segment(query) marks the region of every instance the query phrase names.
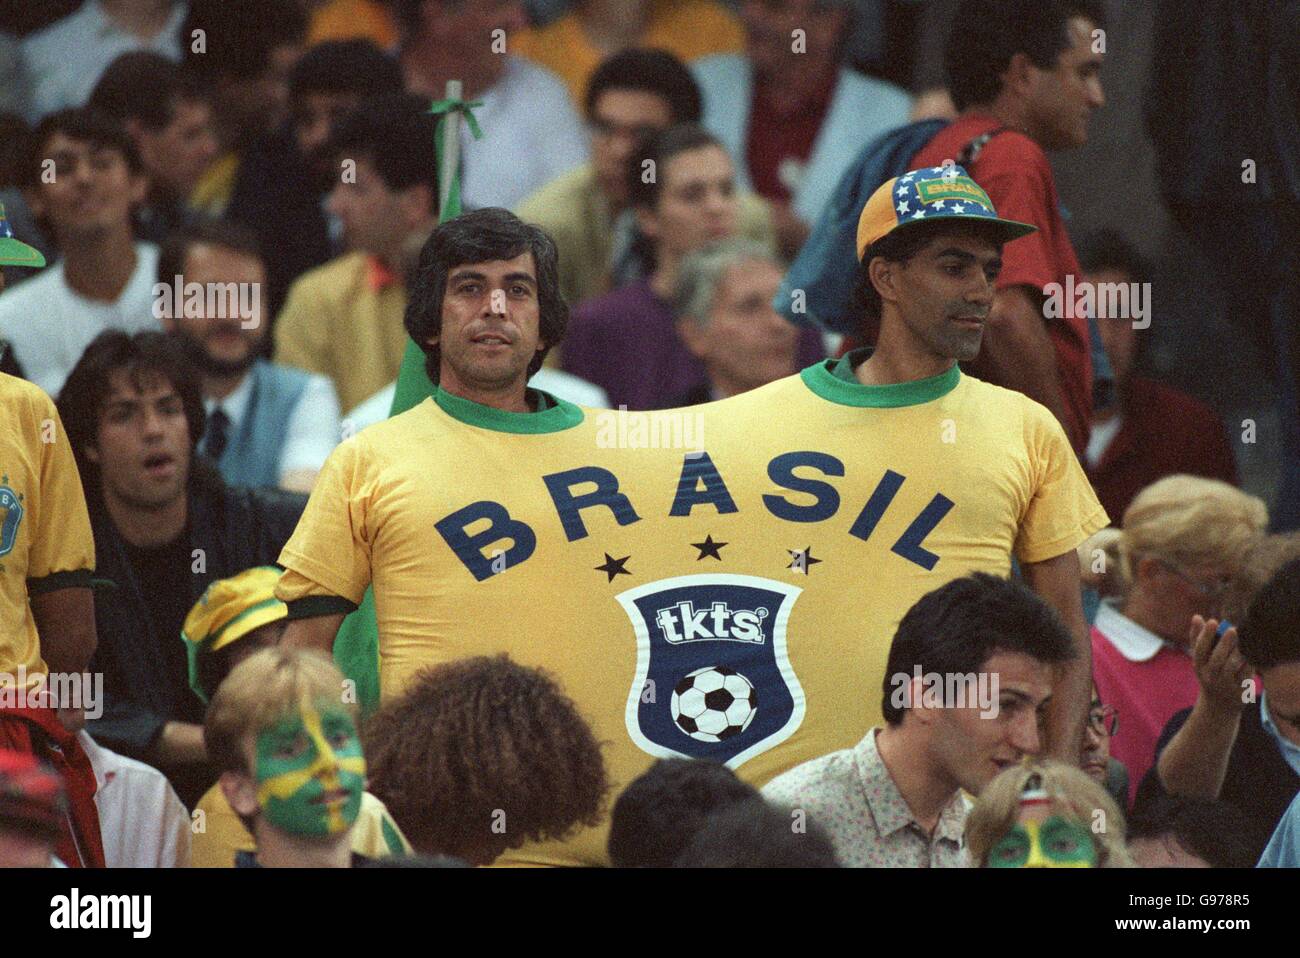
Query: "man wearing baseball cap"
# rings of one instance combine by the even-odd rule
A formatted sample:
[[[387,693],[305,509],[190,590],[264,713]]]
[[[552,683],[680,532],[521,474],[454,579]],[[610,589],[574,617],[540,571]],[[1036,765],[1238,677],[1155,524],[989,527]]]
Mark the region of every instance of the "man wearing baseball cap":
[[[903,614],[922,596],[957,578],[980,571],[1008,577],[1015,559],[1027,585],[1054,608],[1072,635],[1076,651],[1046,703],[1046,734],[1050,753],[1077,764],[1090,697],[1089,641],[1080,601],[1077,545],[1107,522],[1060,424],[1048,409],[1026,396],[967,376],[957,364],[977,357],[993,304],[1004,242],[1034,232],[1033,226],[1000,218],[986,192],[956,164],[911,171],[886,182],[871,195],[858,218],[854,307],[861,318],[879,322],[878,344],[809,367],[799,374],[713,405],[728,428],[709,432],[712,461],[773,461],[767,473],[775,484],[804,494],[797,500],[769,494],[762,500],[779,518],[805,523],[818,561],[802,588],[815,603],[831,603],[837,617],[853,621],[852,642],[835,649],[834,635],[817,639],[866,688],[886,680],[888,645]],[[806,665],[801,677],[810,708],[843,692],[830,685],[819,691]],[[881,713],[868,703],[853,703],[867,722],[880,725]]]
[[[86,504],[70,444],[53,402],[42,389],[0,372],[0,747],[36,757],[52,766],[65,782],[69,813],[57,817],[57,853],[67,865],[103,866],[104,861],[95,802],[96,781],[90,760],[76,740],[85,703],[54,702],[44,690],[49,672],[83,673],[97,644],[90,579],[96,557]],[[36,249],[16,239],[0,206],[0,265],[44,266],[44,258]]]
[[[275,566],[258,566],[212,583],[187,616],[182,633],[189,658],[191,688],[200,699],[209,703],[227,674],[255,652],[276,645],[287,624],[287,605],[274,597],[274,589],[284,571]],[[218,782],[205,793],[194,808],[205,825],[192,836],[191,867],[233,868],[239,852],[255,852],[255,838],[231,807]],[[350,832],[351,851],[370,858],[409,854],[411,848],[381,801],[368,792],[363,792],[358,817]]]

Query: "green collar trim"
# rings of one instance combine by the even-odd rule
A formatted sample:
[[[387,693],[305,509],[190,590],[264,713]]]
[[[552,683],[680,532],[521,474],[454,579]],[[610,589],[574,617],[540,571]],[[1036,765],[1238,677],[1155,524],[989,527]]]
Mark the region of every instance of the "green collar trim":
[[[523,413],[502,410],[480,404],[449,393],[439,386],[431,397],[443,411],[453,418],[468,425],[499,432],[522,434],[542,434],[562,431],[578,425],[584,420],[584,413],[579,407],[539,390],[529,389],[538,411]]]
[[[856,407],[895,408],[927,403],[942,397],[956,388],[961,378],[959,366],[955,362],[949,370],[935,376],[915,381],[886,385],[863,385],[856,377],[854,369],[869,357],[871,349],[867,347],[851,351],[838,360],[826,360],[805,368],[800,375],[807,387],[820,397],[836,404]]]

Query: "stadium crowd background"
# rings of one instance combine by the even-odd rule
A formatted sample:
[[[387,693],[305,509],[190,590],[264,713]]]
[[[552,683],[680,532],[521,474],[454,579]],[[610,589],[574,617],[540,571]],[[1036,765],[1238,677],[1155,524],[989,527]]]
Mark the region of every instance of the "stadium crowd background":
[[[783,780],[760,794],[720,766],[670,759],[612,796],[598,745],[554,678],[497,658],[468,659],[438,668],[360,725],[354,708],[309,748],[339,755],[350,840],[316,847],[275,840],[275,829],[335,835],[334,821],[258,803],[244,746],[291,704],[340,680],[321,660],[270,647],[284,627],[275,564],[321,468],[338,442],[387,416],[407,339],[403,320],[421,249],[439,219],[434,120],[426,111],[450,78],[463,80],[484,136],[461,131],[462,200],[466,210],[503,206],[554,235],[571,326],[532,384],[581,406],[663,409],[728,398],[871,339],[792,327],[767,305],[854,158],[876,137],[911,121],[959,116],[945,81],[966,57],[997,56],[958,39],[979,5],[959,0],[743,0],[53,0],[0,14],[0,197],[12,235],[44,254],[42,269],[6,261],[0,304],[0,368],[55,398],[72,448],[55,466],[79,471],[95,539],[95,620],[107,708],[83,729],[48,726],[0,736],[0,851],[85,864],[344,864],[418,852],[429,864],[490,864],[508,847],[504,833],[484,829],[499,794],[520,795],[508,842],[554,839],[613,818],[608,856],[614,865],[916,864],[914,852],[865,847],[849,801],[832,796],[795,839],[780,804],[815,807],[806,782]],[[1132,833],[1096,847],[1093,864],[1255,864],[1300,784],[1300,713],[1269,717],[1248,705],[1239,739],[1214,731],[1225,680],[1210,671],[1211,620],[1236,622],[1275,701],[1300,702],[1300,648],[1276,637],[1296,622],[1300,471],[1297,443],[1296,236],[1300,235],[1300,51],[1293,3],[1045,3],[1017,39],[1055,51],[1062,18],[1096,11],[1104,102],[1085,103],[1086,139],[1043,143],[1083,281],[1147,284],[1149,314],[1091,317],[1091,442],[1070,436],[1113,526],[1078,546],[1088,591],[1095,688],[1081,775],[1046,761],[1022,768],[951,836],[942,817],[921,864],[987,863],[1024,796],[1043,789],[1066,818],[1100,806],[1134,814]],[[160,373],[164,385],[144,398],[162,418],[183,409],[189,439],[165,437],[149,462],[111,453],[105,407],[123,371]],[[151,537],[131,495],[142,471],[180,474],[201,490],[171,537]],[[255,290],[248,315],[195,315],[153,289],[178,277]],[[1217,742],[1226,771],[1207,783],[1181,727]],[[86,743],[55,770],[23,758],[67,737]],[[214,557],[207,590],[194,588],[189,546],[201,542]],[[346,784],[348,754],[364,742],[370,791]],[[1291,845],[1268,853],[1296,865],[1300,814],[1291,809]],[[1002,596],[1010,623],[1030,599],[1024,589]],[[259,812],[272,824],[256,850],[247,829]],[[654,157],[662,176],[648,184],[632,162]],[[1024,638],[1036,662],[1059,661]],[[22,645],[0,635],[0,656]]]

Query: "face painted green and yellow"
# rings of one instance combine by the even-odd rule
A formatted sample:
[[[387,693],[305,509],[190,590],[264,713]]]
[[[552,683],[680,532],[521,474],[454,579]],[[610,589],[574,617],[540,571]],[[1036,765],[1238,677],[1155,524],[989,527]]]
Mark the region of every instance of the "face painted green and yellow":
[[[255,774],[258,804],[269,823],[286,832],[300,836],[321,837],[338,834],[352,825],[358,816],[365,779],[365,763],[355,723],[346,710],[307,703],[258,735],[255,748]]]
[[[1032,820],[1017,821],[989,853],[988,868],[1097,868],[1097,852],[1089,830],[1082,824],[1059,815],[1051,815],[1042,821]]]

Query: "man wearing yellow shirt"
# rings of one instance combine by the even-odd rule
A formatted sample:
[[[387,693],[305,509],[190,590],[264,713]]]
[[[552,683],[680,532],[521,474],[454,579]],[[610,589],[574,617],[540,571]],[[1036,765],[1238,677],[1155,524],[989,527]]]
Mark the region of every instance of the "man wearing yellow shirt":
[[[412,94],[395,94],[369,100],[342,120],[330,145],[338,176],[328,202],[331,212],[341,220],[348,253],[304,274],[293,284],[275,327],[275,360],[329,377],[333,382],[343,410],[347,411],[396,379],[407,338],[402,324],[407,298],[404,277],[404,251],[412,238],[427,234],[437,221],[438,197],[434,118],[427,113],[427,102]]]
[[[103,866],[104,862],[94,798],[96,786],[92,767],[75,734],[83,722],[83,708],[94,708],[94,702],[68,702],[49,697],[48,674],[84,674],[97,643],[91,584],[96,555],[88,513],[72,449],[53,402],[39,387],[0,373],[0,748],[33,754],[54,767],[64,779],[69,805],[55,850],[66,865]],[[43,255],[14,238],[0,206],[0,265],[45,266]]]
[[[629,47],[660,48],[687,62],[706,55],[739,52],[744,48],[744,35],[740,22],[723,4],[709,0],[579,0],[571,11],[548,25],[527,30],[510,39],[511,50],[552,70],[567,83],[574,102],[580,102],[593,72],[605,57]]]
[[[601,741],[615,792],[645,770],[655,757],[682,756],[720,761],[757,786],[808,759],[851,746],[880,721],[879,702],[861,693],[882,683],[890,640],[902,616],[921,595],[975,570],[1008,576],[1015,556],[1030,587],[1058,610],[1086,651],[1073,548],[1106,521],[1059,426],[1041,405],[962,375],[956,360],[978,346],[979,314],[987,314],[999,246],[1018,226],[994,226],[995,239],[978,232],[994,217],[991,204],[972,214],[970,198],[984,196],[969,180],[944,198],[952,227],[900,264],[897,249],[866,258],[883,297],[885,335],[871,362],[825,363],[739,396],[690,410],[641,415],[581,410],[525,389],[528,372],[563,332],[563,309],[556,309],[554,249],[496,210],[468,214],[436,229],[422,256],[422,285],[407,326],[441,385],[433,398],[344,442],[327,463],[296,533],[280,557],[287,570],[276,593],[291,609],[283,643],[329,649],[343,619],[373,583],[379,631],[381,696],[390,701],[425,667],[478,655],[508,654],[519,664],[552,670]],[[510,851],[509,861],[555,864],[605,862],[602,826],[565,841]],[[1079,749],[1086,699],[1068,738],[1058,731],[1074,722],[1076,670],[1062,676],[1048,734],[1054,750]],[[864,212],[863,251],[899,223],[887,191]],[[648,435],[658,416],[686,429]]]

